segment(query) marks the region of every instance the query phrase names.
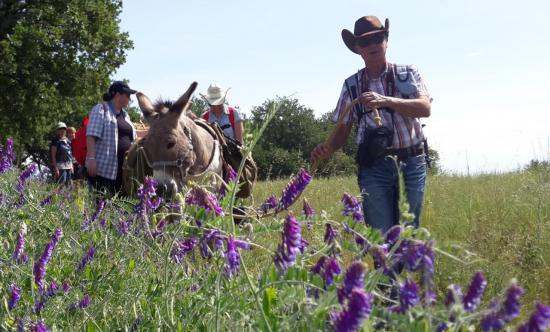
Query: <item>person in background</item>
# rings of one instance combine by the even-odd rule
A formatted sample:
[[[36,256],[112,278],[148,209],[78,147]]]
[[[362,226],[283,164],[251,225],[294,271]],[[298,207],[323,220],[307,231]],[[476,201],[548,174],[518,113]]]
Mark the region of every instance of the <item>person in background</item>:
[[[73,170],[72,179],[75,180],[81,179],[83,176],[83,165],[79,164],[77,160],[76,161],[76,156],[73,144],[73,140],[74,141],[76,136],[76,132],[77,132],[75,127],[68,127],[67,130],[67,137],[71,145],[71,147],[73,158]]]
[[[384,233],[394,225],[398,224],[400,218],[399,203],[399,174],[403,175],[405,189],[409,205],[409,211],[415,215],[413,225],[418,227],[426,183],[426,163],[423,146],[424,136],[419,118],[428,117],[431,113],[431,98],[421,76],[415,66],[394,65],[386,60],[386,51],[388,46],[389,22],[386,18],[384,26],[376,16],[364,16],[355,22],[354,32],[344,29],[341,34],[347,48],[361,57],[365,66],[345,80],[333,116],[333,121],[338,121],[341,114],[356,98],[359,102],[343,120],[332,140],[318,145],[311,153],[312,161],[328,158],[344,144],[354,124],[357,126],[358,161],[358,182],[363,200],[363,209],[366,223]],[[380,110],[381,126],[377,121],[375,109]]]
[[[103,102],[94,106],[89,115],[89,121],[86,128],[86,158],[85,165],[91,187],[99,191],[106,191],[112,194],[122,191],[122,166],[125,155],[136,137],[136,130],[128,114],[124,108],[128,106],[130,99],[130,95],[137,93],[125,83],[120,81],[115,81],[110,86],[108,92],[103,95]]]
[[[68,127],[67,130],[66,134],[69,141],[70,142],[72,142],[75,138],[76,133],[76,129],[73,127]]]
[[[73,169],[73,163],[74,159],[72,155],[71,146],[69,140],[66,135],[67,127],[65,123],[59,122],[56,128],[56,136],[50,145],[50,155],[52,172],[57,183],[68,186],[71,184]]]
[[[229,89],[225,89],[216,83],[213,83],[208,87],[206,95],[200,94],[209,105],[209,110],[202,115],[203,118],[210,123],[217,123],[223,131],[226,136],[231,138],[242,144],[244,135],[244,122],[239,112],[233,107],[225,104],[227,94]]]

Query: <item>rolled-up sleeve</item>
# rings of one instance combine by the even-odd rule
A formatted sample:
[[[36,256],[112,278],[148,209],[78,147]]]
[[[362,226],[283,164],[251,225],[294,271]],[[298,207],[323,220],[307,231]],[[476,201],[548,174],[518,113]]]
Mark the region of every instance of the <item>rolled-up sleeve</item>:
[[[98,104],[92,109],[89,116],[89,120],[88,124],[86,128],[86,136],[92,136],[101,139],[103,136],[103,131],[105,119],[105,112],[104,112],[101,104]]]
[[[341,116],[345,116],[342,121],[347,124],[355,120],[355,112],[350,111],[346,115],[342,115],[346,109],[351,103],[351,99],[345,83],[344,83],[335,109],[332,115],[332,122],[338,122]]]
[[[412,72],[417,90],[417,98],[422,97],[427,97],[431,103],[433,99],[430,95],[427,88],[426,84],[421,75],[417,67],[413,65],[409,67],[411,71]]]

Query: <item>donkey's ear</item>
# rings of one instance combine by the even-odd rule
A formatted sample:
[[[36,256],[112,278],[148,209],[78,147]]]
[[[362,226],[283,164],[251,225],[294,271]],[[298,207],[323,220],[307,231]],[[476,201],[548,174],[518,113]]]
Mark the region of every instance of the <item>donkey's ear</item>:
[[[136,95],[138,102],[140,108],[143,114],[145,119],[147,119],[152,115],[154,114],[154,108],[149,98],[144,94],[140,92],[139,91]]]
[[[182,114],[182,112],[186,111],[189,106],[189,103],[190,99],[198,84],[197,82],[192,82],[188,89],[187,90],[170,108],[170,112],[175,112],[179,114]]]

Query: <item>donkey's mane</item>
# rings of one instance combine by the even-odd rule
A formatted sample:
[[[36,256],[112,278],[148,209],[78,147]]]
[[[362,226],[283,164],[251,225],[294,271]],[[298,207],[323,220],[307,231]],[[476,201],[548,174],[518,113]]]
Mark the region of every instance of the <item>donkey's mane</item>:
[[[159,113],[164,113],[168,111],[173,104],[173,102],[169,100],[166,100],[158,99],[155,103],[153,107],[154,107],[154,112]]]

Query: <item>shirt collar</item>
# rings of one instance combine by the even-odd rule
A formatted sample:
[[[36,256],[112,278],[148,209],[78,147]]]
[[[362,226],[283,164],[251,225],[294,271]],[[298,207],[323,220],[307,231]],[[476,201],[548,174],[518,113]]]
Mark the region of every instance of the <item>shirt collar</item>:
[[[363,73],[362,74],[366,79],[367,80],[376,79],[380,79],[384,77],[388,73],[388,69],[390,65],[387,61],[384,69],[380,76],[377,78],[370,78],[367,73],[366,68],[365,66],[362,70]]]

